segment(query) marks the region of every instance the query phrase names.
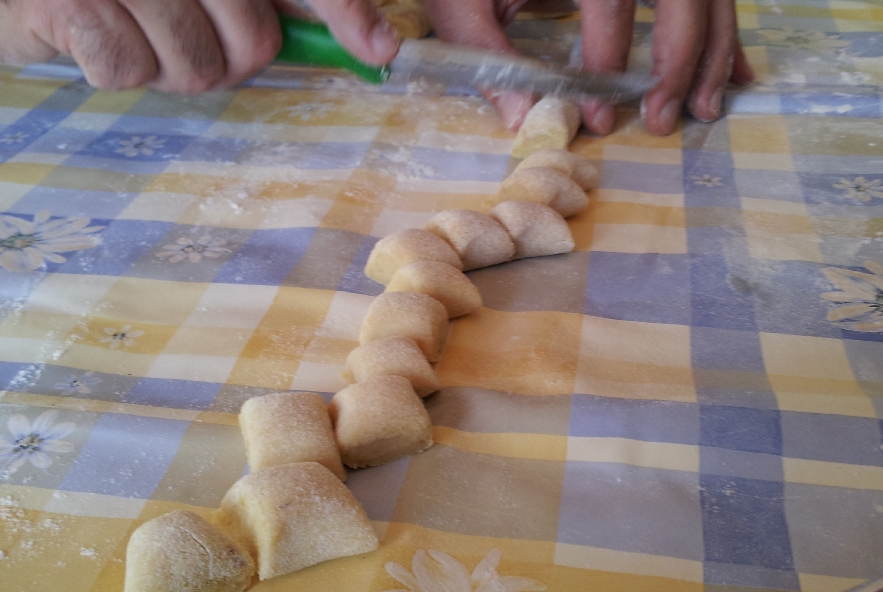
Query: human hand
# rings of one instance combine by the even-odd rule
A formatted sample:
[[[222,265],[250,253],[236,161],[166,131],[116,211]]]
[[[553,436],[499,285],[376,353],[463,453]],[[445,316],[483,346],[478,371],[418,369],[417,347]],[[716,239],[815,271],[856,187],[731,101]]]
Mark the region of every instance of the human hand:
[[[734,0],[657,0],[653,34],[653,74],[660,78],[658,84],[645,95],[641,108],[642,116],[649,132],[665,136],[673,131],[685,105],[691,114],[701,121],[713,121],[720,117],[723,92],[728,81],[741,85],[752,82],[754,75],[739,42]],[[632,38],[636,0],[582,0],[581,16],[584,68],[591,71],[618,72],[625,70]],[[610,134],[615,124],[614,106],[595,100],[582,106],[583,121],[590,130],[601,135]]]
[[[298,12],[284,0],[0,0],[0,62],[21,65],[46,61],[60,54],[70,55],[81,66],[90,85],[105,89],[121,89],[147,85],[159,91],[189,93],[234,86],[251,76],[275,57],[281,45],[281,34],[276,11]],[[343,45],[363,61],[379,64],[391,61],[397,50],[399,39],[368,0],[312,0],[313,8]]]
[[[661,80],[644,98],[641,110],[650,133],[664,135],[672,132],[686,102],[689,110],[698,120],[709,121],[719,118],[723,90],[728,81],[745,85],[753,79],[753,73],[738,42],[734,0],[659,0],[654,28],[653,71]],[[483,47],[512,54],[516,53],[502,29],[515,15],[524,2],[519,0],[427,0],[426,7],[438,35],[443,40]],[[591,71],[616,72],[625,70],[632,39],[636,0],[583,0],[581,14],[584,68]],[[530,96],[522,93],[503,93],[489,96],[509,129],[517,130],[533,102]],[[615,106],[594,99],[581,106],[584,123],[592,131],[601,135],[610,134],[615,122]]]

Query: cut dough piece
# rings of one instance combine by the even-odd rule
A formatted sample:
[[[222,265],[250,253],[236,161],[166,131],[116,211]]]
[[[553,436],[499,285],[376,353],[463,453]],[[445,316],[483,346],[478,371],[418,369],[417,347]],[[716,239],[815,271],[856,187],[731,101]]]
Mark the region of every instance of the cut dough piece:
[[[453,209],[440,212],[431,218],[425,226],[426,230],[437,235],[448,242],[454,249],[462,261],[464,270],[481,268],[509,261],[514,255],[514,245],[505,230],[487,214],[465,209]]]
[[[255,572],[255,566],[251,557],[242,545],[195,513],[183,510],[176,510],[143,523],[132,534],[127,545],[124,592],[166,592],[182,590],[206,592],[240,592],[248,586]]]
[[[259,578],[263,580],[293,572],[327,560],[369,552],[378,548],[378,540],[361,505],[335,475],[316,462],[301,462],[270,467],[240,478],[226,493],[216,514],[216,522],[222,529],[241,538],[257,560]]]
[[[394,336],[368,343],[352,350],[347,357],[344,378],[349,382],[363,383],[374,377],[393,375],[407,378],[418,395],[424,397],[439,389],[440,385],[434,370],[414,340],[408,337]]]
[[[557,170],[547,167],[533,167],[513,172],[501,185],[497,197],[497,202],[508,201],[522,201],[540,203],[548,206],[557,211],[561,216],[566,217],[576,214],[586,208],[589,203],[589,199],[585,192],[571,179],[566,175]]]
[[[329,410],[334,423],[335,433],[344,463],[353,468],[379,465],[423,451],[432,445],[431,421],[427,412],[408,379],[400,376],[380,376],[369,379],[365,383],[350,385],[333,396]]]
[[[365,269],[366,276],[384,285],[388,283],[397,269],[403,265],[416,261],[439,261],[447,263],[462,271],[463,265],[459,257],[450,244],[433,233],[418,229],[406,229],[380,239],[375,245],[369,256]]]
[[[510,234],[516,246],[516,258],[536,257],[571,252],[574,247],[574,239],[564,218],[553,209],[541,204],[526,202],[509,201],[500,203],[491,210],[490,215],[500,222]]]
[[[480,308],[482,304],[480,293],[473,283],[460,271],[446,263],[430,261],[419,261],[400,267],[396,272],[386,288],[387,292],[405,291],[425,294],[434,298],[443,304],[447,310],[448,317],[452,318],[467,314]]]
[[[249,467],[253,471],[276,465],[307,461],[314,461],[323,465],[344,482],[346,475],[334,439],[331,422],[324,399],[316,393],[274,393],[249,399],[242,406],[239,416],[239,423],[244,439]]]
[[[529,110],[517,134],[511,152],[512,157],[524,158],[535,152],[545,149],[567,149],[579,129],[580,123],[580,114],[577,105],[566,100],[550,96],[545,96]]]
[[[359,341],[361,345],[392,336],[403,336],[412,338],[430,362],[438,361],[447,338],[448,326],[447,311],[443,305],[432,297],[423,294],[408,292],[384,292],[371,305],[360,329]]]
[[[571,178],[585,191],[597,187],[599,176],[598,169],[587,160],[567,150],[553,149],[545,149],[531,154],[526,158],[515,168],[516,172],[524,169],[538,167],[547,167],[557,170]]]

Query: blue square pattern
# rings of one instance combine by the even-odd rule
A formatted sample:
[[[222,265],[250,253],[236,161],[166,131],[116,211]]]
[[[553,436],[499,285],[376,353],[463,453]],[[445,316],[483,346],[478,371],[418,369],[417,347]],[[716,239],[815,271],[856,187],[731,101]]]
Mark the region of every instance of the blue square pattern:
[[[730,270],[726,257],[719,255],[710,255],[691,254],[692,314],[691,318],[693,326],[700,326],[747,331],[755,330],[753,288],[752,283],[741,276],[736,269]]]
[[[700,486],[705,560],[715,563],[765,568],[779,572],[793,571],[793,560],[783,497],[783,484],[780,482],[708,475],[701,475]],[[760,583],[774,588],[779,582]],[[779,578],[785,574],[777,573]]]
[[[693,326],[691,330],[691,348],[692,364],[694,368],[703,369],[758,373],[765,373],[765,368],[762,356],[759,337],[756,331],[743,331]]]
[[[878,32],[838,32],[838,38],[849,42],[848,50],[849,56],[860,57],[879,57],[883,56],[883,40]]]
[[[247,242],[239,250],[221,269],[214,280],[220,283],[271,285],[280,285],[285,279],[306,251],[315,232],[315,228],[295,228],[291,229],[267,229],[254,231]]]
[[[586,463],[568,461],[566,465],[561,504],[557,540],[565,543],[702,561],[703,555],[701,507],[698,492],[698,475],[694,473],[638,467],[612,463]]]
[[[9,271],[0,266],[0,320],[15,311],[19,305],[25,302],[33,291],[45,278],[48,274],[42,269],[28,273]]]
[[[69,253],[67,262],[60,264],[49,264],[56,266],[60,273],[79,273],[105,275],[121,275],[139,258],[165,236],[174,225],[166,222],[126,220],[93,220],[92,225],[104,226],[104,229],[95,234],[101,239],[102,244],[86,250]]]
[[[113,122],[108,131],[120,133],[126,135],[152,135],[156,133],[187,136],[200,136],[215,122],[207,119],[193,119],[161,117],[122,115]]]
[[[695,404],[665,401],[650,401],[614,398],[577,394],[572,397],[569,435],[581,437],[616,437],[655,442],[669,442],[696,445],[699,441],[699,408]]]
[[[799,178],[806,202],[813,204],[822,204],[835,206],[845,214],[850,210],[855,210],[857,214],[863,217],[869,215],[873,217],[875,212],[869,212],[867,208],[878,206],[883,206],[883,174],[872,169],[862,174],[851,173],[837,174],[826,174],[800,173]]]
[[[107,131],[88,144],[76,154],[81,156],[132,162],[150,163],[165,162],[176,159],[189,144],[193,140],[192,136],[162,134],[154,133],[127,133]]]
[[[123,402],[144,405],[171,408],[199,410],[204,410],[212,403],[223,385],[217,383],[167,379],[143,378],[123,397]]]
[[[706,446],[701,446],[700,451],[700,474],[705,475],[714,475],[728,477],[734,477],[781,482],[785,479],[781,456]]]
[[[324,142],[315,144],[306,144],[310,149],[306,151],[302,158],[295,158],[290,165],[300,168],[313,169],[351,169],[356,167],[362,162],[368,149],[371,145],[371,142],[351,143]]]
[[[684,192],[684,168],[680,165],[669,165],[651,164],[609,160],[605,160],[602,168],[599,186],[605,189],[617,189],[648,193],[663,194],[680,194]]]
[[[46,133],[68,116],[67,112],[43,110],[38,108],[30,111],[17,120],[6,127],[0,135],[0,162],[4,162],[19,153],[35,140]]]
[[[30,144],[25,152],[34,153],[59,154],[73,154],[82,149],[96,138],[99,132],[60,126],[53,128]]]
[[[506,177],[509,160],[509,154],[492,154],[450,151],[421,147],[416,147],[411,150],[410,161],[414,166],[415,176],[436,179],[449,180],[482,181],[496,182],[501,181]]]
[[[23,214],[31,216],[42,210],[48,210],[55,216],[63,217],[74,216],[82,216],[94,219],[114,219],[138,194],[115,192],[78,190],[54,187],[36,186],[27,193],[8,209],[8,213]]]
[[[782,454],[782,437],[779,410],[717,405],[701,405],[700,410],[700,445],[776,455]]]
[[[782,95],[782,114],[814,114],[837,117],[879,118],[881,114],[881,101],[879,95],[873,94],[862,95],[854,94],[843,96],[839,93],[818,94],[814,93],[795,93]]]
[[[239,155],[255,143],[251,141],[237,138],[215,137],[197,137],[181,153],[179,161],[191,162],[236,163]]]
[[[691,297],[690,292],[690,262],[687,255],[648,254],[632,254],[593,252],[590,257],[584,314],[616,319],[687,325],[690,324]]]
[[[685,149],[683,153],[683,159],[685,204],[688,208],[692,206],[713,207],[727,207],[738,208],[740,204],[735,185],[732,156],[728,153]]]
[[[44,364],[29,364],[0,361],[0,390],[25,390],[31,386],[35,377],[39,377]],[[5,355],[0,350],[0,356]]]
[[[374,246],[379,239],[369,236],[364,241],[346,272],[341,280],[337,289],[340,291],[373,296],[377,296],[384,291],[384,286],[364,275],[365,264]]]
[[[881,434],[878,420],[870,418],[791,412],[782,412],[781,420],[783,443],[783,455],[787,457],[860,465],[883,466],[883,450],[881,450]]]
[[[346,485],[365,510],[370,520],[389,522],[392,518],[398,496],[403,484],[410,459],[406,457],[385,465],[349,472]]]
[[[102,416],[94,427],[88,439],[58,489],[142,499],[149,499],[174,458],[189,422],[183,421],[107,413]]]
[[[740,89],[736,91],[725,95],[725,112],[728,114],[777,114],[781,113],[782,108],[780,95],[767,92],[751,92]]]

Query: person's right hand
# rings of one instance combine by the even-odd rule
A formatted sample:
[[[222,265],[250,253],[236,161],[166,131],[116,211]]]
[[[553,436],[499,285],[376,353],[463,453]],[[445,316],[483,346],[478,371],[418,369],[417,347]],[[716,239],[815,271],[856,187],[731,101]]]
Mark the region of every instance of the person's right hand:
[[[194,93],[233,86],[248,78],[274,59],[280,48],[281,35],[277,11],[292,13],[292,7],[283,0],[0,0],[0,63],[24,65],[46,61],[60,54],[72,56],[84,72],[87,81],[93,86],[104,89],[122,89],[146,85],[165,92]],[[399,43],[397,35],[368,0],[312,0],[312,6],[318,16],[327,22],[334,36],[355,55],[364,61],[378,64],[387,63],[394,57]]]

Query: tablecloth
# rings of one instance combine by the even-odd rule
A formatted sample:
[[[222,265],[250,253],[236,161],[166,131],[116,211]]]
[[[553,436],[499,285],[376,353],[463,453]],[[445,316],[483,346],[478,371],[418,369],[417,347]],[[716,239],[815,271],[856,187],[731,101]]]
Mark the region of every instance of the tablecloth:
[[[570,220],[577,250],[569,254],[513,262],[468,273],[485,300],[482,310],[456,320],[437,371],[444,388],[427,399],[436,445],[422,454],[351,474],[347,482],[383,539],[377,552],[323,564],[257,585],[254,590],[388,591],[842,590],[883,573],[883,7],[879,0],[758,0],[737,4],[743,44],[760,80],[749,88],[727,91],[728,117],[710,125],[688,120],[670,137],[646,134],[635,107],[622,109],[615,133],[603,139],[582,132],[571,149],[598,164],[602,177],[588,210]],[[339,376],[366,309],[383,288],[362,275],[367,255],[380,236],[422,224],[435,212],[456,207],[483,210],[514,163],[508,155],[513,136],[481,98],[414,88],[372,89],[341,73],[273,66],[239,89],[191,98],[143,91],[95,92],[68,62],[0,72],[0,591],[121,591],[126,540],[137,524],[173,509],[189,509],[208,517],[230,485],[248,470],[235,413],[248,397],[279,391],[315,391],[328,398],[345,384]],[[574,20],[516,21],[511,32],[538,55],[574,41]],[[639,11],[632,63],[646,67],[652,11]]]

